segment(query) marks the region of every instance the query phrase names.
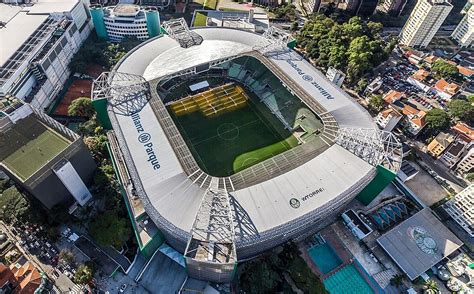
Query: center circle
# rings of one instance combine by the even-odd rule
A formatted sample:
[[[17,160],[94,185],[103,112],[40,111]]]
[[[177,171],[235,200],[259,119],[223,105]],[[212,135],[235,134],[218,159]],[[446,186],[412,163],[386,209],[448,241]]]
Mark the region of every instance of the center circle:
[[[239,129],[235,124],[231,123],[224,123],[217,128],[217,134],[220,138],[224,140],[231,141],[237,139],[239,135]]]

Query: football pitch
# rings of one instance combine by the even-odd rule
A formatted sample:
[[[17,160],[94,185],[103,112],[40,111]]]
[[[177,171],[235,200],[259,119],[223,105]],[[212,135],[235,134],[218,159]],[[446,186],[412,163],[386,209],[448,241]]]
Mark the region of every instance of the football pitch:
[[[184,115],[177,116],[170,112],[179,130],[199,165],[205,172],[213,176],[228,176],[292,148],[298,144],[297,140],[276,118],[271,119],[269,115],[263,115],[262,111],[270,111],[263,105],[257,105],[250,99],[240,108],[211,117],[205,115],[199,111],[190,112]]]
[[[29,177],[36,171],[62,151],[69,145],[68,141],[54,132],[47,129],[47,130],[37,136],[35,139],[31,140],[26,144],[22,146],[16,151],[3,160],[7,167],[15,172],[22,180],[26,180]]]

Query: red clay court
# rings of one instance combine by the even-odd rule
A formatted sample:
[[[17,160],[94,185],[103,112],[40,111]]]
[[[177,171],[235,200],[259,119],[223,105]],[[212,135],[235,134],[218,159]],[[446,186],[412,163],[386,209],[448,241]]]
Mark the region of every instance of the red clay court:
[[[92,82],[92,80],[74,80],[66,92],[63,98],[59,104],[56,108],[54,114],[61,115],[67,115],[68,108],[72,101],[81,96],[90,97]]]
[[[81,80],[77,79],[79,80],[74,80],[67,90],[63,97],[61,101],[55,109],[54,114],[61,115],[67,115],[68,108],[72,101],[79,97],[90,97],[92,84],[93,80]],[[86,73],[95,79],[104,71],[100,65],[92,64],[87,67]]]

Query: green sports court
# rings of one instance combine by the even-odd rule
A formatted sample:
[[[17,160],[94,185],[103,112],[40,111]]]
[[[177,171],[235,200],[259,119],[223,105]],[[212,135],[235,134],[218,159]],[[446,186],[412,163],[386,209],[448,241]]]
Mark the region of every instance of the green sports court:
[[[263,115],[264,106],[258,108],[255,102],[249,100],[244,106],[217,116],[209,117],[198,111],[179,116],[172,115],[177,126],[198,163],[203,170],[213,176],[228,176],[264,160],[290,149],[298,144],[298,140],[294,137],[290,131],[284,129],[283,125],[275,119],[272,121]]]

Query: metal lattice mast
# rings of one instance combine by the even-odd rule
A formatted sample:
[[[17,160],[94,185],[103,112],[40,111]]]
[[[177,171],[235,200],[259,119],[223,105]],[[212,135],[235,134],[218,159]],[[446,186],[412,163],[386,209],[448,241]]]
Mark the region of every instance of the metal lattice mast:
[[[343,147],[352,153],[374,166],[381,165],[397,174],[401,166],[403,156],[401,143],[398,140],[391,132],[382,131],[377,129],[353,128],[340,128],[336,138],[336,143]]]
[[[254,45],[253,49],[260,52],[261,54],[266,55],[272,52],[277,52],[281,51],[286,48],[288,43],[294,40],[292,36],[285,31],[282,30],[275,27],[271,26],[264,32],[263,37],[265,38]]]
[[[179,43],[182,48],[188,48],[195,45],[200,45],[203,41],[203,37],[196,33],[190,30],[184,18],[177,19],[173,19],[162,23],[163,27],[170,37],[174,39]]]
[[[109,103],[113,106],[116,113],[127,115],[131,115],[140,111],[150,99],[150,85],[142,76],[113,71],[111,72],[103,72],[93,83],[91,93],[92,100],[107,99]]]
[[[193,238],[209,242],[216,242],[234,244],[234,226],[227,189],[222,188],[218,188],[218,184],[219,178],[212,178],[210,186],[206,191],[195,219],[192,230]]]

